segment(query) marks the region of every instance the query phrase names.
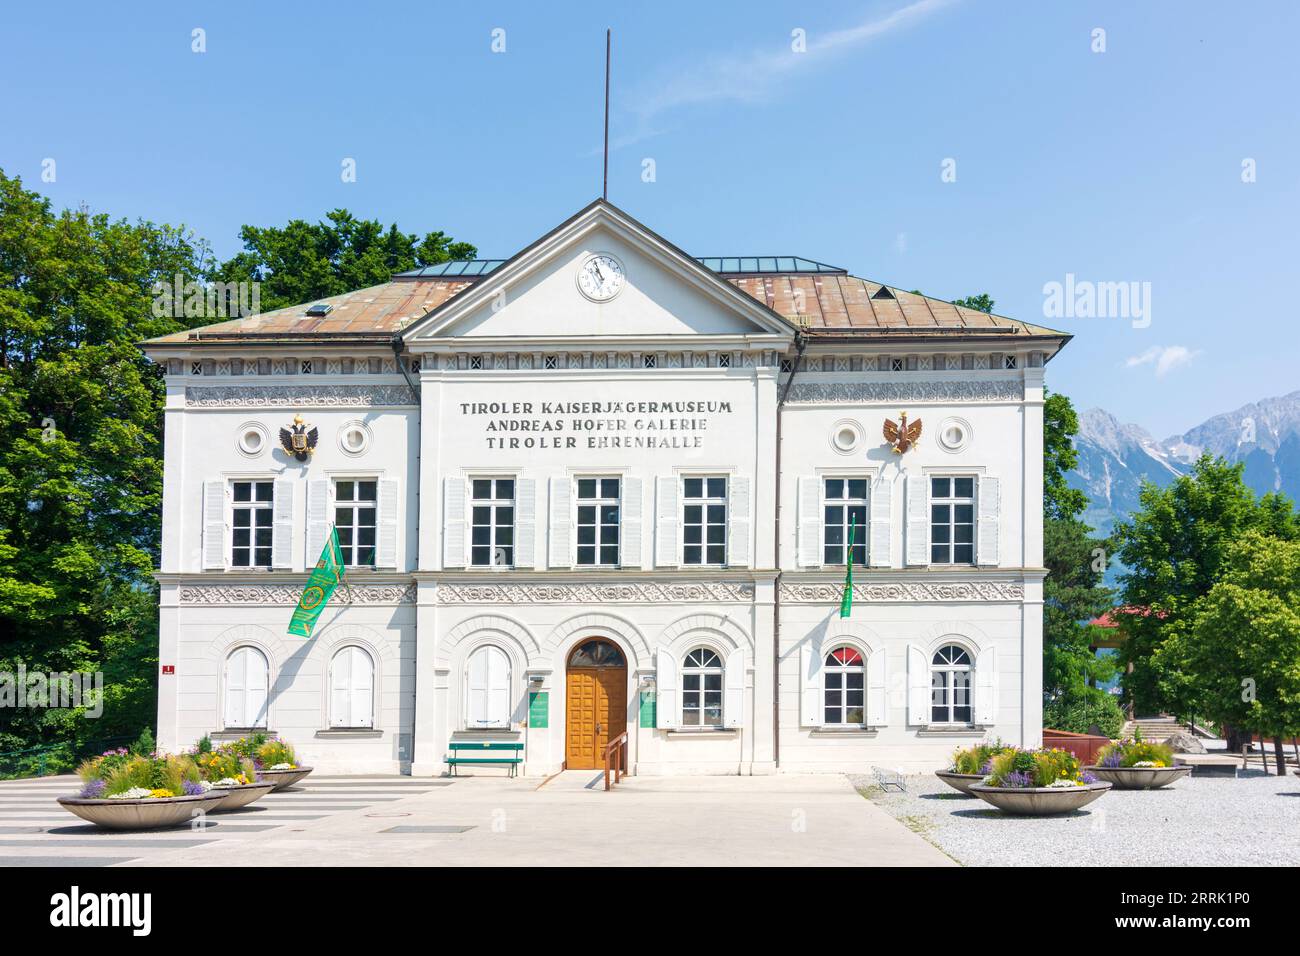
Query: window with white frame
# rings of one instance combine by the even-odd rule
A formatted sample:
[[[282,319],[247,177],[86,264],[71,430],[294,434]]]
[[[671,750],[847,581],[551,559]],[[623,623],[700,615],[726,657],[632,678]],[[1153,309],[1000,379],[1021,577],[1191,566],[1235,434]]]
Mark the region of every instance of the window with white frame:
[[[581,566],[617,567],[619,563],[620,507],[620,479],[616,477],[592,477],[577,479],[577,563]]]
[[[683,660],[682,671],[682,726],[722,727],[723,685],[723,665],[718,653],[704,647],[699,647],[689,652]]]
[[[512,567],[514,562],[515,482],[512,478],[476,478],[471,480],[471,565],[475,567]]]
[[[695,476],[683,478],[683,564],[721,566],[726,564],[727,480],[725,476]]]
[[[330,666],[330,728],[372,728],[374,724],[374,663],[370,654],[360,646],[350,645],[338,650],[332,658]]]
[[[851,527],[853,531],[852,564],[865,566],[867,554],[866,535],[868,482],[866,478],[828,478],[823,480],[824,516],[823,533],[824,565],[847,565],[847,553]]]
[[[931,548],[931,564],[974,564],[975,492],[975,478],[968,476],[934,476],[930,478]]]
[[[373,567],[375,563],[377,500],[377,479],[337,479],[334,484],[335,522],[345,565],[349,567]]]
[[[933,655],[931,667],[932,680],[931,721],[936,724],[942,723],[968,724],[972,722],[972,666],[969,654],[958,645],[944,645]]]
[[[232,482],[231,567],[254,567],[271,568],[272,562],[274,480],[237,480]]]
[[[824,663],[823,704],[824,708],[823,721],[825,725],[852,725],[859,726],[865,724],[865,668],[862,655],[856,648],[844,646],[834,649],[827,654]]]
[[[466,727],[471,728],[508,728],[510,724],[510,699],[511,669],[509,657],[501,648],[493,645],[483,645],[472,652],[467,663],[466,680]]]
[[[266,727],[269,684],[269,667],[265,655],[255,647],[241,646],[233,650],[228,656],[226,662],[224,688],[224,727],[237,729]]]

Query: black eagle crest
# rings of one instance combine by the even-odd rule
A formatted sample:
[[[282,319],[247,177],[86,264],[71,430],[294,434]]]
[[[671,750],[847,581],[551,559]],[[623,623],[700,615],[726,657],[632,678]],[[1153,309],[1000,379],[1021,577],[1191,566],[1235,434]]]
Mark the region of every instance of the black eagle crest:
[[[280,442],[285,452],[300,462],[308,461],[318,442],[318,429],[314,426],[308,429],[301,415],[296,415],[291,428],[280,428]]]

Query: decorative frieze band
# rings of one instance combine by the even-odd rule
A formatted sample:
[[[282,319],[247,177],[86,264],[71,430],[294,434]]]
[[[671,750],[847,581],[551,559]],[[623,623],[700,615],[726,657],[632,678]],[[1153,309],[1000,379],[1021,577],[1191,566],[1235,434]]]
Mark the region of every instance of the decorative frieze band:
[[[753,600],[755,589],[753,583],[735,582],[699,582],[677,583],[641,582],[635,583],[580,584],[441,584],[436,591],[438,603],[445,604],[588,604],[682,602],[744,602]]]
[[[186,405],[190,407],[367,407],[406,406],[418,404],[410,389],[403,385],[378,385],[304,384],[291,386],[189,386],[186,390]]]
[[[302,593],[302,585],[272,584],[238,585],[230,584],[197,584],[180,586],[179,599],[181,604],[204,605],[296,605]],[[363,584],[350,587],[350,599],[353,604],[387,604],[414,603],[416,599],[416,587],[412,584]],[[349,588],[343,587],[336,592],[335,600],[344,605],[349,602]]]
[[[854,584],[853,600],[867,603],[910,602],[999,602],[1024,600],[1024,587],[1019,584],[988,581],[971,581],[954,583],[900,582],[885,584]],[[839,603],[843,593],[843,584],[827,582],[823,583],[783,583],[780,588],[781,602],[798,603]]]
[[[922,402],[1023,401],[1023,383],[1018,380],[995,379],[986,381],[842,382],[812,382],[796,380],[790,391],[788,402],[815,404],[881,402],[897,403]]]

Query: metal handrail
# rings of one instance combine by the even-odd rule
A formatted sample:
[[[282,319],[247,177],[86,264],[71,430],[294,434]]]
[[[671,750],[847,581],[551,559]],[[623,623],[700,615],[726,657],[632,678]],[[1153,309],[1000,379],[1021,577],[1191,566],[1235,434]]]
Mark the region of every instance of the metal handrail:
[[[627,773],[628,733],[625,731],[608,742],[604,749],[603,755],[604,769],[604,790],[609,791],[612,787],[610,779],[611,765],[611,757],[617,754],[617,760],[614,766],[614,784],[618,783]]]

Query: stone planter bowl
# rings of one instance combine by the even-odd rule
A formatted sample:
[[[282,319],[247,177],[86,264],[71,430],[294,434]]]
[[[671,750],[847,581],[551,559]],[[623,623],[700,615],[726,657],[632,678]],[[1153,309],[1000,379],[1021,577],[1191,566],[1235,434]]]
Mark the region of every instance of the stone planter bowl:
[[[1134,790],[1156,789],[1169,785],[1191,773],[1192,767],[1184,765],[1180,766],[1153,768],[1107,768],[1095,766],[1083,767],[1101,780],[1109,782],[1119,789]]]
[[[1110,790],[1112,785],[1108,782],[1098,782],[1082,786],[1066,788],[1039,787],[1033,788],[998,788],[977,784],[970,787],[970,792],[1004,813],[1016,815],[1041,816],[1067,814],[1079,809],[1094,801]]]
[[[274,784],[272,792],[278,792],[296,784],[312,772],[313,767],[299,767],[289,770],[270,770],[266,769],[257,771],[263,782],[270,782]]]
[[[213,788],[209,793],[223,795],[223,800],[212,809],[212,813],[238,809],[249,805],[272,791],[277,785],[272,781],[260,781],[256,783],[224,788]]]
[[[124,799],[90,799],[75,797],[61,797],[56,801],[68,811],[97,826],[115,830],[142,830],[168,828],[189,823],[197,812],[211,812],[225,798],[222,793],[210,792],[203,795],[162,798]]]
[[[935,775],[956,790],[967,796],[974,797],[969,788],[978,783],[984,778],[984,774],[968,774],[951,771],[936,771]]]

